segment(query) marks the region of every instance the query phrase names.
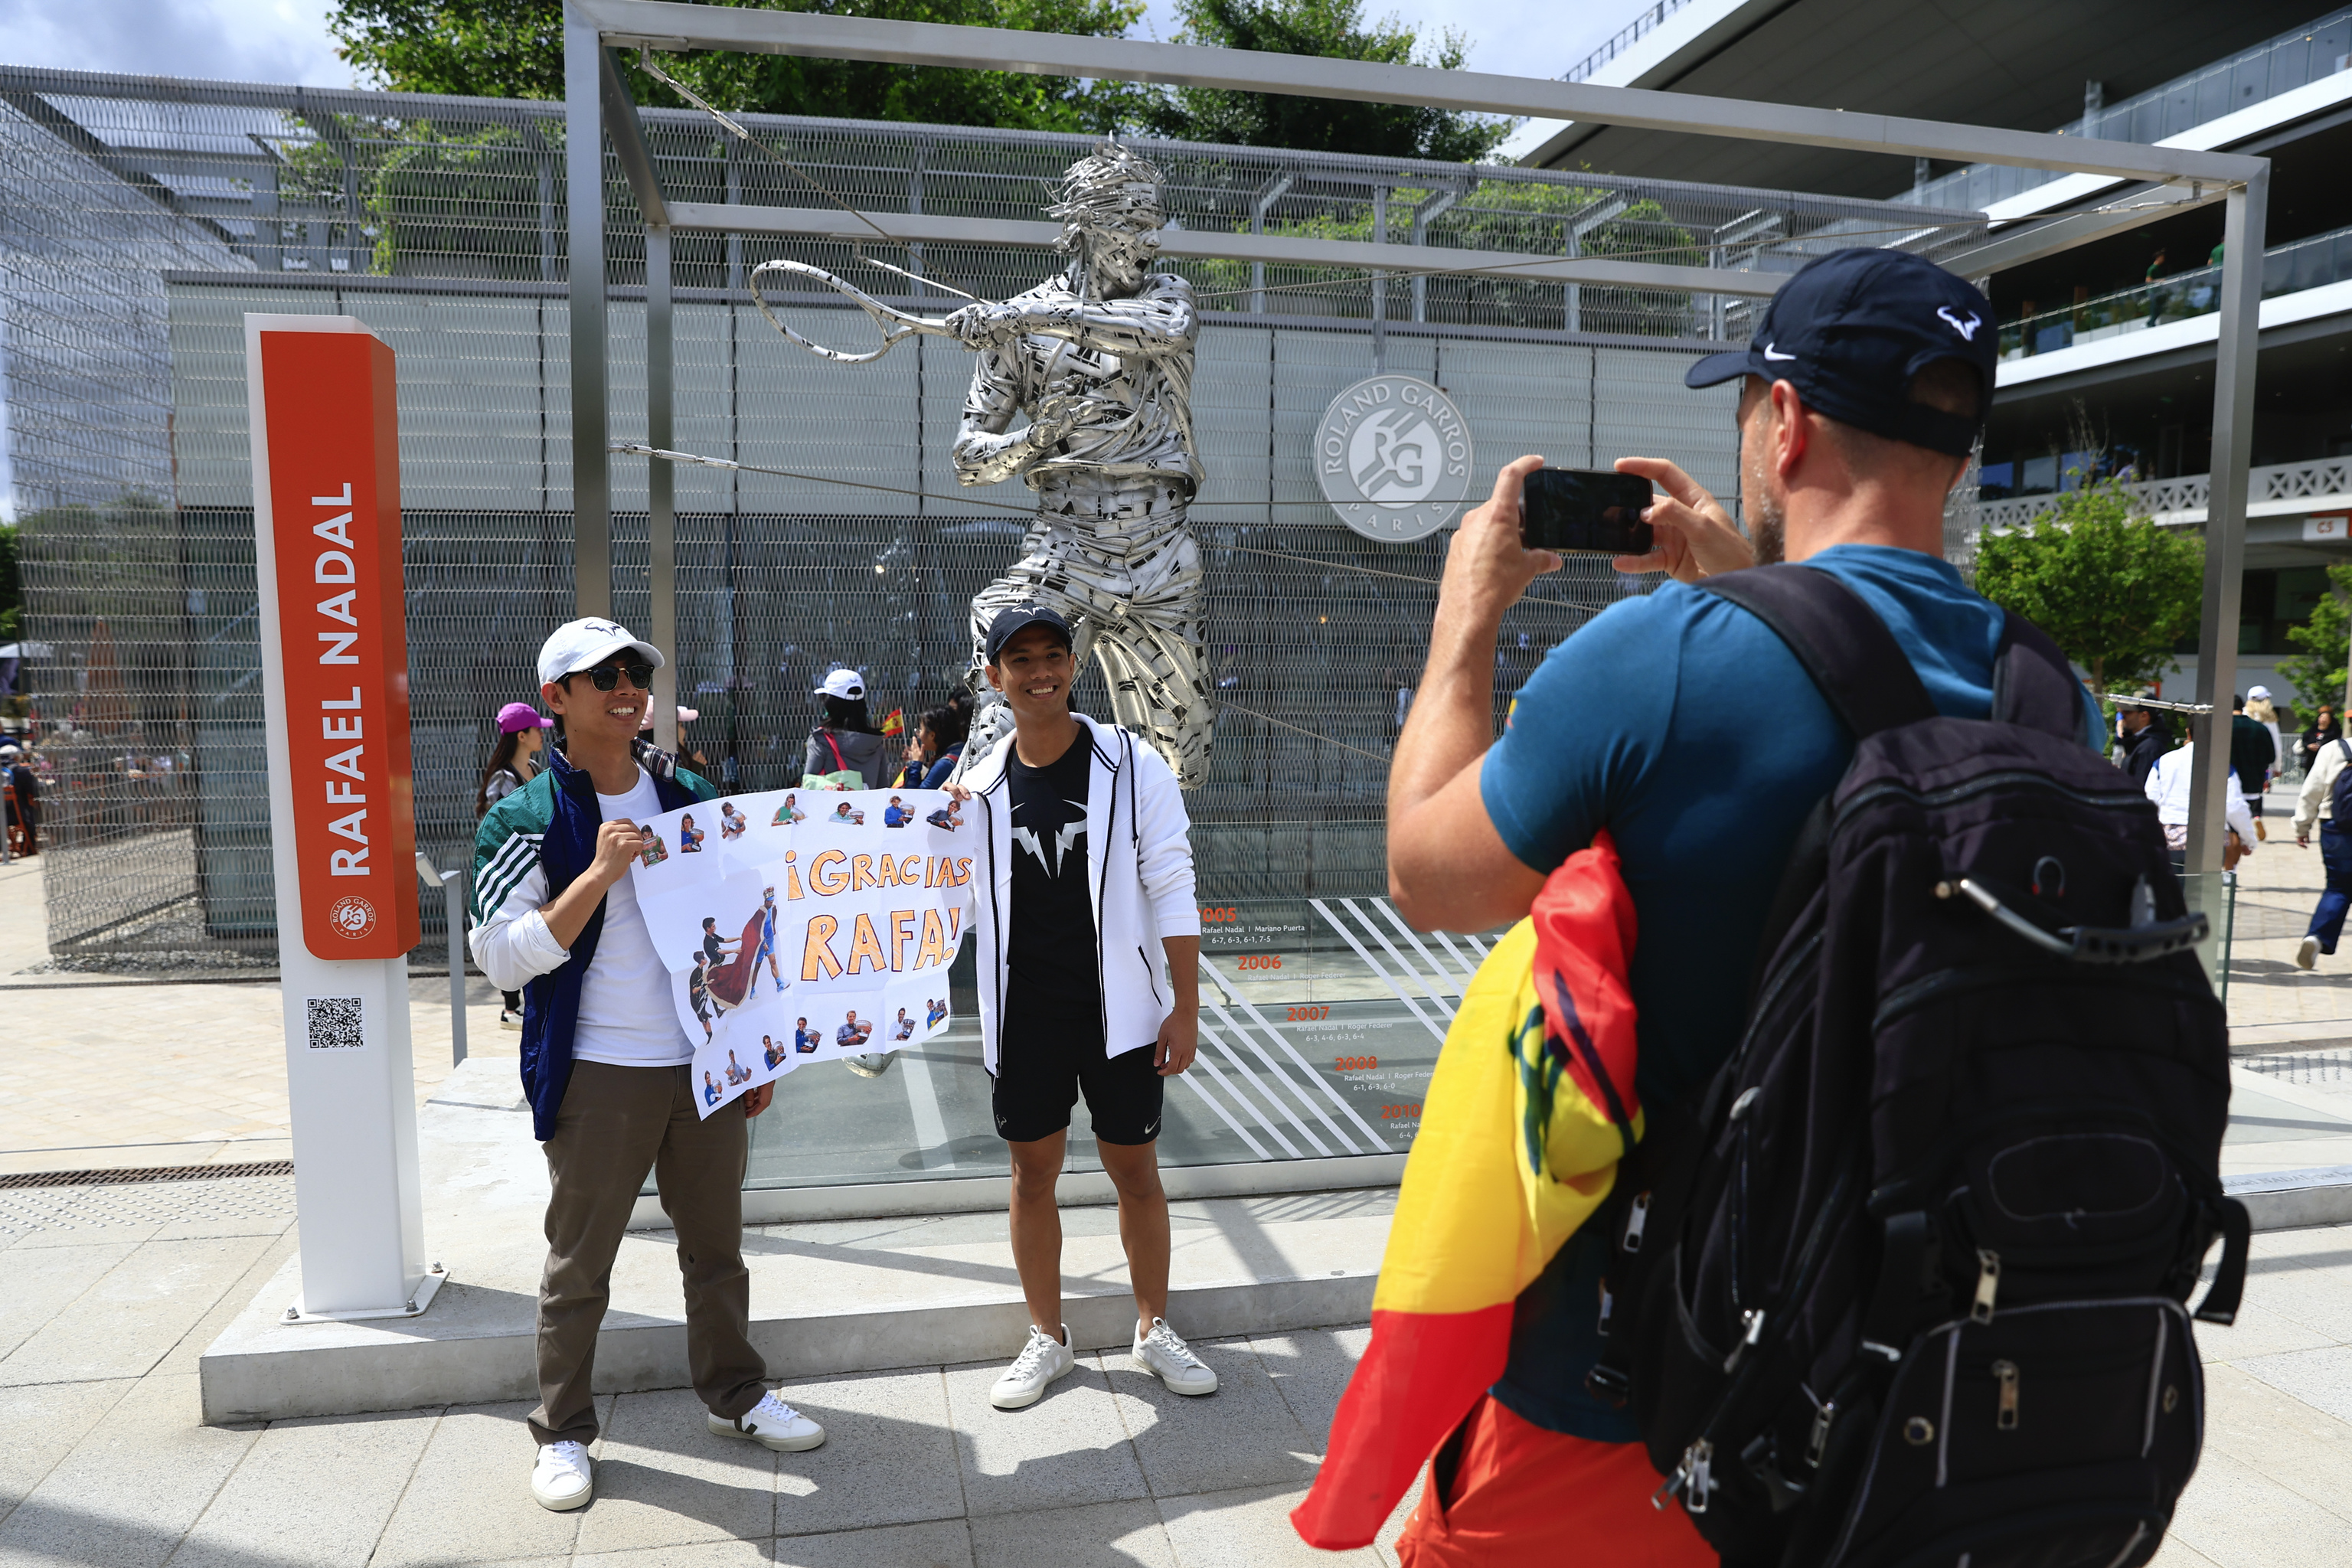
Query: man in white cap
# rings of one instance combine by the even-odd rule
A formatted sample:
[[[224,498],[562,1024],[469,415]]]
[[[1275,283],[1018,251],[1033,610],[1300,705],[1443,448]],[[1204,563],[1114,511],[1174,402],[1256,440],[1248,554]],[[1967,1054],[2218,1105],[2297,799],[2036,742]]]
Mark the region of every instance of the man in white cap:
[[[887,739],[877,731],[867,709],[866,683],[856,669],[835,667],[813,693],[819,699],[822,713],[819,723],[814,727],[806,745],[803,781],[846,773],[856,773],[863,782],[845,787],[874,789],[884,787],[888,768]]]
[[[652,942],[627,873],[645,846],[644,819],[716,796],[712,786],[640,738],[639,727],[663,654],[613,621],[589,617],[557,628],[540,651],[541,696],[559,726],[547,769],[485,816],[475,845],[472,954],[495,985],[526,993],[520,1071],[551,1183],[535,1342],[540,1401],[529,1422],[540,1452],[531,1478],[533,1498],[551,1510],[578,1509],[593,1497],[589,1446],[599,1435],[592,1392],[595,1342],[609,1295],[610,1273],[635,1198],[650,1171],[678,1240],[690,1373],[714,1434],[749,1438],[781,1452],[816,1447],[824,1433],[767,1390],[765,1363],[748,1340],[748,1275],[740,1257],[741,1185],[748,1149],[748,1120],[766,1109],[772,1087],[762,1085],[703,1118],[695,1099],[691,1046],[669,997],[670,978]]]

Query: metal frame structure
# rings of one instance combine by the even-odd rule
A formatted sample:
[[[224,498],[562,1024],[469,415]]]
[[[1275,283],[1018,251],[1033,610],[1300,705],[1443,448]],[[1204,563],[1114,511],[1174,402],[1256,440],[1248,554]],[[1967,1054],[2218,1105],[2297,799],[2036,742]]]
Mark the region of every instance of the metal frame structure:
[[[1139,41],[641,0],[564,0],[570,255],[603,256],[602,152],[608,133],[647,226],[648,437],[654,447],[667,446],[672,419],[668,253],[673,230],[853,237],[845,213],[724,203],[668,203],[660,189],[637,115],[608,51],[715,49],[1175,85],[1615,124],[1633,128],[2097,174],[2142,183],[2137,194],[2084,214],[2022,226],[1944,264],[1970,277],[2066,250],[2216,198],[2226,205],[2198,701],[2212,705],[2234,682],[2269,161],[2260,157],[1541,79]],[[601,270],[573,267],[569,285],[579,612],[608,615],[611,604],[606,281]],[[1415,248],[1414,263],[1507,268],[1511,275],[1726,295],[1769,296],[1786,275],[1570,258],[1540,266],[1449,248]],[[1380,269],[1394,260],[1385,246],[1188,230],[1170,254]],[[2206,745],[2194,776],[2187,858],[2191,872],[2221,870],[2228,746]],[[670,477],[657,462],[650,483],[653,641],[675,640]],[[1037,244],[1052,225],[873,214],[897,237]],[[674,741],[676,692],[656,691],[656,732]]]

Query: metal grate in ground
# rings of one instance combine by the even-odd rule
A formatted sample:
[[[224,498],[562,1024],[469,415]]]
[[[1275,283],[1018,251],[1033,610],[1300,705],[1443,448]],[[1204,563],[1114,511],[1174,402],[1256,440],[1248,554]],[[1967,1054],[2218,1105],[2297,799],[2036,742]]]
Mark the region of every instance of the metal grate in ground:
[[[249,1224],[257,1233],[292,1223],[295,1212],[295,1180],[289,1174],[74,1186],[10,1187],[0,1189],[0,1245],[34,1233],[119,1229],[167,1225]]]
[[[291,1160],[236,1163],[222,1163],[128,1169],[22,1173],[0,1175],[0,1189],[110,1185],[195,1181],[240,1177],[290,1176],[294,1171]]]

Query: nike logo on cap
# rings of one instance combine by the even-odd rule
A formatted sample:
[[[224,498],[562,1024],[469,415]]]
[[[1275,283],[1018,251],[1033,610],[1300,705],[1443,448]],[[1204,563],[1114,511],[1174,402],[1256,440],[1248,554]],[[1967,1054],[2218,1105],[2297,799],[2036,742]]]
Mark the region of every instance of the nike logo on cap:
[[[1773,344],[1768,343],[1762,350],[1763,358],[1769,361],[1789,362],[1797,358],[1796,354],[1777,353]]]

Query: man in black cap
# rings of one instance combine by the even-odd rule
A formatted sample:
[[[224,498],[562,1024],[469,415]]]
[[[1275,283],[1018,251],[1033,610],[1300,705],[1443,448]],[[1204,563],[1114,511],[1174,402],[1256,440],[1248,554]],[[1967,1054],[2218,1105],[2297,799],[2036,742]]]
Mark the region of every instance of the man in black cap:
[[[1963,473],[1996,381],[1993,311],[1979,290],[1917,257],[1894,250],[1849,250],[1820,258],[1783,285],[1746,349],[1700,359],[1685,378],[1693,388],[1736,382],[1745,538],[1725,508],[1672,461],[1644,457],[1616,461],[1664,489],[1648,510],[1658,548],[1618,569],[1668,572],[1677,582],[1609,607],[1554,649],[1525,684],[1501,739],[1490,728],[1497,634],[1503,613],[1559,558],[1520,543],[1520,492],[1536,456],[1505,467],[1487,502],[1466,518],[1447,558],[1424,673],[1391,763],[1388,837],[1391,892],[1416,927],[1481,932],[1524,917],[1549,873],[1605,827],[1613,837],[1642,932],[1629,971],[1640,1023],[1639,1095],[1646,1107],[1692,1103],[1736,1043],[1767,912],[1802,819],[1846,769],[1854,742],[1783,642],[1744,608],[1682,584],[1782,559],[1830,573],[1871,605],[1902,645],[1939,711],[1985,718],[2002,616],[1942,559],[1945,501]],[[1602,1345],[1598,1317],[1607,1240],[1590,1226],[1571,1238],[1518,1307],[1509,1364],[1448,1451],[1514,1458],[1454,1468],[1445,1487],[1433,1484],[1398,1550],[1407,1565],[1510,1560],[1511,1519],[1607,1524],[1621,1548],[1641,1537],[1650,1563],[1713,1562],[1680,1513],[1650,1508],[1656,1485],[1630,1413],[1584,1390]],[[2085,691],[2084,741],[2099,749],[2105,724]]]
[[[1177,1394],[1213,1394],[1219,1378],[1165,1321],[1171,1248],[1169,1213],[1155,1159],[1166,1079],[1184,1072],[1197,1049],[1199,928],[1187,815],[1175,773],[1150,743],[1071,710],[1069,692],[1076,673],[1070,625],[1055,610],[1026,604],[999,610],[983,638],[984,675],[1012,711],[1015,729],[971,762],[950,796],[978,802],[983,826],[971,882],[983,1052],[997,1131],[1011,1146],[1011,1239],[1032,1322],[1025,1345],[991,1391],[997,1408],[1024,1408],[1077,1364],[1062,1317],[1061,1232],[1055,1194],[1076,1100],[1084,1093],[1097,1155],[1118,1194],[1119,1226],[1138,1313],[1130,1357]]]

